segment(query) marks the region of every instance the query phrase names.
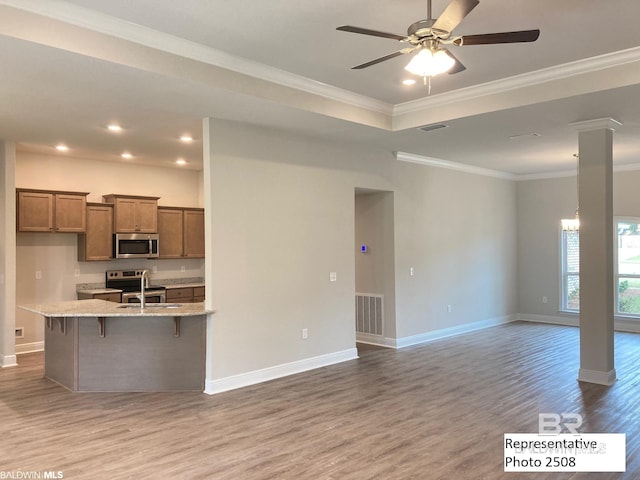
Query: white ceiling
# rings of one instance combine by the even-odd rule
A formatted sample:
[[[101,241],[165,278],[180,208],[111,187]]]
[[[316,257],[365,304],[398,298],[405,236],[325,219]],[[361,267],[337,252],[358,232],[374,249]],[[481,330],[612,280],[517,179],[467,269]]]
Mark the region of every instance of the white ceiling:
[[[640,15],[638,0],[537,0],[483,0],[455,31],[456,35],[539,28],[542,34],[536,43],[457,47],[450,47],[468,70],[455,75],[434,77],[430,98],[422,84],[404,88],[406,55],[356,72],[349,67],[403,48],[397,41],[336,31],[344,23],[403,35],[408,25],[425,17],[425,0],[370,0],[295,2],[288,0],[183,0],[179,2],[154,0],[0,0],[0,138],[16,140],[24,150],[51,152],[55,143],[66,142],[72,155],[118,161],[122,150],[132,150],[138,162],[171,166],[177,157],[187,158],[190,168],[201,168],[201,142],[183,146],[176,138],[185,131],[200,137],[200,119],[206,116],[253,123],[339,141],[358,141],[391,151],[401,151],[520,175],[574,169],[578,135],[568,125],[573,122],[610,116],[623,123],[614,136],[614,160],[617,165],[637,163],[640,158],[640,108],[635,100],[640,96],[640,31],[635,24]],[[127,128],[119,135],[107,134],[103,127],[108,121],[118,121]],[[424,134],[416,126],[444,121],[449,127]],[[445,8],[447,0],[433,0],[434,17]],[[509,140],[510,136],[536,132],[541,136]]]

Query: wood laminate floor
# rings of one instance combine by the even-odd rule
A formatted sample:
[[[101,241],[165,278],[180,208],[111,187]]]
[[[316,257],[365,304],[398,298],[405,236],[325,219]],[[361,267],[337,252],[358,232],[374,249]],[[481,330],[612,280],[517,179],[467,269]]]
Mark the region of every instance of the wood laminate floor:
[[[17,472],[63,472],[63,479],[314,479],[600,479],[640,479],[640,335],[616,333],[616,365],[619,381],[610,388],[577,382],[579,332],[575,328],[519,322],[404,349],[363,349],[360,359],[213,396],[198,393],[122,394],[72,393],[43,378],[43,354],[20,355],[18,367],[0,370],[0,476]],[[503,433],[537,432],[539,412],[577,412],[584,416],[583,432],[627,433],[627,474],[508,474],[503,472]]]

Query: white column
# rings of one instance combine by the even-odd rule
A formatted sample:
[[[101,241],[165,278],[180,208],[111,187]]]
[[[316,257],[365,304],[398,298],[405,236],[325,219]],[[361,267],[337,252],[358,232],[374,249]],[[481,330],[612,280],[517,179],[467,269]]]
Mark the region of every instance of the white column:
[[[580,241],[580,367],[577,380],[591,383],[610,385],[616,381],[616,372],[614,366],[614,305],[613,250],[614,246],[613,227],[613,178],[612,165],[613,131],[620,123],[610,118],[606,118],[571,124],[579,133],[579,183]]]
[[[207,309],[213,309],[214,302],[213,281],[213,195],[213,167],[214,123],[212,118],[203,118],[203,187],[205,214],[205,305]],[[214,315],[208,315],[207,322],[206,355],[205,392],[208,392],[208,386],[213,377],[213,347],[214,349],[213,327]]]
[[[15,351],[15,329],[16,291],[15,287],[16,279],[16,215],[15,170],[15,146],[14,142],[0,141],[0,196],[1,200],[0,207],[0,367],[17,366]]]

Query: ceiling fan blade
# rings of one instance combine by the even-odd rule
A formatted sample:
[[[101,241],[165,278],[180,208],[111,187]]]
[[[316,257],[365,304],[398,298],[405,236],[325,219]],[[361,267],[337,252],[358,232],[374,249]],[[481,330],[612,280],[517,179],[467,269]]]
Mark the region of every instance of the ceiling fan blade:
[[[534,30],[530,30],[511,32],[494,33],[473,35],[467,35],[457,38],[452,42],[456,45],[471,45],[494,44],[509,43],[528,42],[532,42],[537,40],[540,34],[539,28]]]
[[[406,53],[406,48],[387,55],[365,63],[363,64],[352,67],[352,69],[363,69],[368,67],[382,62],[396,57],[402,55]]]
[[[455,64],[454,65],[447,73],[450,75],[458,73],[463,71],[467,69],[466,68],[459,60],[456,56],[452,54],[450,50],[446,49],[444,49],[449,56],[455,60]]]
[[[346,25],[335,28],[336,30],[354,33],[392,39],[400,41],[406,40],[407,37],[395,34],[374,30],[357,27],[353,26]]]
[[[432,26],[432,31],[441,32],[448,34],[453,31],[468,14],[479,4],[479,0],[452,0]]]

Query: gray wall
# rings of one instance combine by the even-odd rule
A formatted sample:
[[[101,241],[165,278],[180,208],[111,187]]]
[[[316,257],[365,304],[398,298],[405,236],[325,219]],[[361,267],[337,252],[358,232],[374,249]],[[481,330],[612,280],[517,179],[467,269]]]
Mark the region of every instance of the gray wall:
[[[214,315],[209,380],[222,378],[355,347],[354,308],[355,277],[354,226],[354,188],[394,191],[396,315],[397,337],[410,336],[445,328],[516,314],[516,195],[514,182],[396,161],[390,152],[348,144],[330,144],[312,138],[215,120],[213,144],[212,258]],[[309,339],[301,340],[301,328],[309,328]],[[329,282],[330,271],[337,271],[338,282]],[[416,276],[409,277],[409,267],[416,268]],[[452,304],[454,310],[447,314],[446,305]]]
[[[523,314],[550,316],[558,316],[560,304],[560,218],[573,218],[577,204],[577,195],[576,176],[569,177],[524,181],[518,182],[517,189],[518,246],[518,288],[519,312]],[[614,216],[640,217],[640,196],[637,191],[640,180],[640,171],[614,172],[613,184],[614,200]],[[548,303],[544,304],[542,300],[543,295],[548,297]]]
[[[394,231],[394,196],[392,192],[363,193],[358,190],[355,199],[355,284],[356,292],[361,293],[384,295],[384,320],[383,333],[386,338],[396,338],[395,313],[395,264]],[[360,252],[360,248],[364,243],[369,248],[366,253]]]
[[[398,164],[394,170],[396,217],[396,318],[398,338],[500,317],[517,312],[516,233],[514,227],[516,220],[515,185],[512,181],[411,164]],[[415,277],[409,277],[409,269],[415,267]],[[451,305],[452,311],[448,313],[446,305]]]
[[[15,283],[16,265],[14,252],[16,243],[15,224],[16,219],[15,200],[15,143],[11,142],[0,141],[0,275],[0,367],[14,365],[16,363],[14,334],[15,322],[15,305],[16,287]]]

